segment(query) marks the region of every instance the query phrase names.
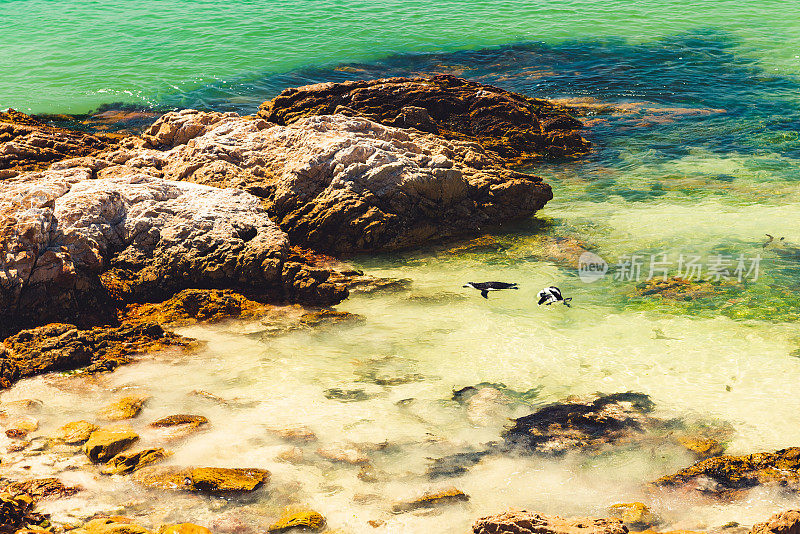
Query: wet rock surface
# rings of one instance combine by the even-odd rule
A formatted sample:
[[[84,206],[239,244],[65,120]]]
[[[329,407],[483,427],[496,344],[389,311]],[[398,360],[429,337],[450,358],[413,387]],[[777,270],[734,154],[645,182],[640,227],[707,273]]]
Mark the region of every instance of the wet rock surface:
[[[125,363],[133,355],[162,349],[172,346],[190,348],[197,346],[192,340],[164,330],[156,324],[144,323],[136,325],[124,324],[118,327],[96,328],[81,330],[72,324],[53,323],[40,327],[22,331],[5,339],[0,346],[0,385],[7,387],[17,380],[52,371],[68,371],[87,367],[91,371],[111,370],[121,363]]]
[[[569,156],[588,152],[590,144],[579,135],[583,125],[571,116],[569,109],[544,100],[529,98],[491,86],[446,75],[429,78],[395,78],[337,83],[324,83],[285,90],[274,99],[261,105],[258,115],[268,121],[284,125],[315,115],[343,114],[362,116],[390,126],[416,129],[448,138],[475,142],[506,159],[515,162],[545,158]]]
[[[793,492],[800,490],[800,446],[775,451],[738,456],[718,456],[701,461],[674,474],[665,476],[655,481],[654,486],[697,492],[710,496],[727,499],[743,497],[746,490],[759,486],[770,486]]]
[[[628,530],[619,519],[597,518],[586,517],[580,518],[564,519],[558,516],[548,516],[525,511],[511,511],[482,518],[476,521],[473,526],[473,534],[614,534],[626,534]]]
[[[426,493],[418,497],[409,500],[396,503],[392,506],[392,513],[399,513],[408,512],[423,508],[430,508],[460,502],[465,502],[469,500],[469,496],[462,491],[455,488],[450,488],[444,490]]]
[[[108,461],[102,469],[102,473],[109,475],[130,473],[150,464],[158,462],[165,459],[170,456],[170,453],[162,448],[150,448],[134,452],[130,451],[121,453],[116,455]]]
[[[230,290],[208,289],[191,289],[183,290],[167,300],[160,303],[135,303],[128,306],[123,315],[126,321],[135,322],[156,322],[173,326],[180,326],[202,322],[212,323],[235,318],[245,318],[263,314],[267,306]]]
[[[84,451],[91,461],[95,463],[105,462],[109,460],[138,441],[139,437],[132,429],[125,427],[108,427],[93,432],[84,446]]]
[[[284,509],[282,515],[268,528],[267,532],[271,534],[285,532],[293,530],[302,531],[320,531],[325,527],[326,521],[323,515],[309,508],[301,506],[289,506]]]
[[[250,468],[193,468],[171,467],[146,467],[134,473],[134,478],[138,483],[153,488],[217,494],[233,494],[253,491],[269,480],[270,476],[269,470]]]
[[[84,132],[53,127],[25,114],[11,109],[7,111],[0,111],[0,179],[13,177],[24,171],[41,170],[51,163],[66,158],[88,156],[115,145],[116,140],[102,135],[92,135]]]
[[[21,528],[33,525],[37,525],[45,520],[44,517],[34,512],[35,501],[31,496],[24,494],[15,496],[5,492],[0,492],[0,532],[11,533]]]
[[[67,423],[59,428],[53,437],[54,439],[62,441],[67,444],[74,445],[81,444],[88,440],[92,434],[98,427],[92,423],[84,420]]]
[[[52,478],[34,479],[10,483],[3,488],[3,491],[15,496],[26,495],[38,500],[50,498],[54,498],[67,497],[75,494],[81,489],[77,487],[66,486],[59,478]]]

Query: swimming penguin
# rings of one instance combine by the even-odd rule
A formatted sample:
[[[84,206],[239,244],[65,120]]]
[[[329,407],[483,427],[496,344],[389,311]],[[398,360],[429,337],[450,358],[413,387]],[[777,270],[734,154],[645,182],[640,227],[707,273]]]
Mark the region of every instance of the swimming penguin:
[[[568,307],[570,307],[569,303],[572,299],[571,297],[565,298],[562,295],[560,289],[554,286],[550,286],[542,290],[538,294],[539,299],[538,306],[543,304],[550,305],[559,302],[561,302]]]
[[[763,248],[766,248],[774,241],[775,237],[769,234],[765,234],[768,238],[768,240],[763,244]],[[784,237],[780,237],[779,242],[783,242],[785,238]]]
[[[493,281],[489,282],[480,282],[482,283],[469,282],[462,287],[470,287],[480,291],[482,297],[488,299],[488,292],[492,291],[510,289],[518,289],[517,283],[509,283]]]

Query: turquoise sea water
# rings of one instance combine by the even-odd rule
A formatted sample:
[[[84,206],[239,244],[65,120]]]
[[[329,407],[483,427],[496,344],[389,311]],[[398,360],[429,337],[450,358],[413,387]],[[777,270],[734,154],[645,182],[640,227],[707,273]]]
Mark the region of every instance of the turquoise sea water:
[[[665,519],[664,528],[705,529],[735,521],[750,524],[797,503],[797,497],[764,491],[730,504],[647,492],[644,483],[693,461],[673,444],[565,459],[494,457],[449,480],[432,480],[424,474],[430,458],[479,449],[499,437],[506,420],[570,395],[633,390],[650,394],[664,417],[709,420],[730,425],[729,452],[746,453],[800,445],[796,400],[800,366],[800,3],[785,1],[564,1],[560,2],[392,1],[26,1],[0,1],[0,106],[45,113],[80,113],[120,103],[157,110],[182,107],[249,112],[284,88],[321,81],[439,73],[459,75],[530,95],[581,103],[593,152],[577,162],[548,162],[532,169],[553,185],[555,198],[535,218],[472,246],[443,244],[403,253],[354,258],[356,265],[370,274],[410,279],[409,285],[397,290],[354,295],[337,307],[364,319],[321,330],[268,335],[259,321],[187,328],[180,332],[208,341],[207,349],[191,356],[159,355],[96,378],[38,377],[3,393],[2,400],[42,398],[41,433],[49,432],[68,420],[95,418],[100,407],[126,392],[140,389],[153,396],[140,418],[132,422],[151,446],[145,423],[172,413],[201,413],[211,419],[210,431],[174,445],[172,463],[264,467],[274,473],[269,488],[251,498],[226,502],[196,497],[157,499],[123,477],[99,480],[88,472],[40,460],[2,461],[10,477],[56,475],[87,488],[83,495],[46,505],[60,520],[82,520],[96,512],[127,514],[154,528],[167,521],[194,521],[220,532],[261,532],[284,504],[307,502],[323,513],[333,527],[356,533],[466,532],[476,517],[514,507],[552,513],[606,515],[610,504],[642,499]],[[613,264],[639,256],[644,279],[652,256],[668,254],[669,274],[678,274],[678,258],[701,257],[705,275],[711,258],[759,260],[759,271],[694,300],[641,297],[631,276],[585,283],[557,251],[564,239],[580,243]],[[318,444],[302,445],[301,460],[287,463],[278,458],[288,445],[266,429],[301,424],[317,432],[320,445],[361,443],[382,475],[376,483],[357,478],[358,467],[329,464],[314,453]],[[453,485],[471,494],[471,501],[430,514],[390,514],[391,501]],[[531,397],[467,407],[452,401],[452,390],[485,382],[502,383]],[[488,278],[519,282],[520,290],[481,297],[461,284]],[[572,307],[536,307],[536,291],[553,283],[574,299]],[[236,402],[218,406],[190,392],[199,388]],[[785,241],[764,248],[767,232]],[[355,392],[352,399],[337,398],[331,390]],[[385,521],[375,529],[367,520]]]

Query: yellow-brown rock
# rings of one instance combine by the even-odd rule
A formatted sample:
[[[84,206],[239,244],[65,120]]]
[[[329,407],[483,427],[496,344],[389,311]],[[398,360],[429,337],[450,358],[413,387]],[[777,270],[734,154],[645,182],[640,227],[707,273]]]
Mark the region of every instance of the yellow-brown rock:
[[[86,454],[92,462],[97,463],[105,462],[109,460],[138,441],[139,437],[133,430],[127,427],[109,427],[94,431],[84,446],[84,450]]]
[[[270,475],[269,471],[253,468],[192,468],[170,467],[146,467],[135,472],[133,477],[138,483],[153,488],[219,494],[239,493],[253,491],[269,480]]]
[[[30,433],[36,431],[39,427],[39,422],[36,418],[29,416],[22,416],[18,417],[14,417],[4,424],[7,428],[5,432],[8,438],[20,439],[25,437]]]
[[[90,422],[83,420],[68,423],[58,429],[52,438],[56,439],[65,443],[74,445],[81,444],[88,440],[91,435],[98,427]]]
[[[474,534],[627,534],[628,530],[618,518],[601,518],[585,517],[565,519],[558,516],[547,516],[522,510],[523,511],[510,511],[481,518],[474,523],[472,529]]]
[[[294,529],[306,531],[317,531],[321,530],[325,527],[326,521],[324,517],[319,513],[309,508],[301,506],[290,506],[285,508],[280,518],[268,528],[268,532],[271,534],[289,531]]]
[[[629,503],[623,503],[615,504],[610,507],[610,513],[614,516],[619,518],[625,525],[634,530],[640,531],[653,526],[659,523],[660,519],[652,512],[648,506],[640,502],[633,502]]]
[[[111,475],[118,474],[125,474],[133,472],[145,466],[162,460],[173,454],[161,448],[149,448],[138,451],[123,452],[116,455],[108,461],[102,470],[103,474]]]
[[[138,416],[149,397],[138,395],[136,396],[127,396],[122,398],[103,409],[100,415],[105,419],[112,421],[119,421],[134,418]]]
[[[3,491],[0,495],[0,529],[6,532],[13,532],[18,529],[31,525],[36,525],[46,519],[40,515],[33,512],[35,502],[33,498],[26,494],[22,494],[15,496]]]
[[[739,456],[717,456],[703,460],[674,474],[662,477],[654,482],[655,486],[668,487],[678,487],[699,492],[711,496],[725,498],[740,497],[743,491],[761,485],[779,486],[782,490],[800,491],[800,447],[792,447],[772,453],[768,452]]]
[[[406,501],[396,503],[392,507],[392,512],[397,513],[406,512],[422,508],[429,508],[441,505],[450,504],[469,500],[469,496],[454,487],[440,491],[426,493],[419,497]]]
[[[198,427],[208,423],[208,418],[198,415],[178,414],[162,418],[150,424],[151,427],[160,428],[189,425],[187,426]]]
[[[165,525],[159,529],[158,534],[212,534],[211,530],[205,527],[190,523],[183,523],[179,524]]]
[[[164,302],[158,303],[130,304],[124,314],[125,320],[135,322],[154,322],[164,325],[178,326],[202,322],[218,322],[225,319],[253,317],[263,314],[270,306],[249,299],[231,290],[205,289],[185,289]]]
[[[677,441],[685,448],[694,454],[700,459],[705,459],[721,455],[725,452],[725,446],[713,438],[689,436],[677,437]]]
[[[3,490],[15,496],[24,494],[36,499],[58,498],[71,496],[81,490],[77,487],[70,487],[66,486],[57,478],[43,478],[14,482],[7,485]]]
[[[755,524],[751,530],[751,534],[800,534],[800,510],[787,510],[771,516],[767,522]]]

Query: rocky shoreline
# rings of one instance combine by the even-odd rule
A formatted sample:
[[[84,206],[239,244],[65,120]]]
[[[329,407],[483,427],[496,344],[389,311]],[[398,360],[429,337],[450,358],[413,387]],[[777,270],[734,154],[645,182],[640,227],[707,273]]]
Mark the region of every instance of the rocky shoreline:
[[[106,372],[149,352],[197,350],[199,343],[164,328],[249,317],[282,316],[275,329],[286,331],[360,319],[355,315],[329,309],[355,291],[369,291],[404,283],[366,276],[337,259],[352,253],[396,251],[482,233],[532,216],[554,197],[543,179],[514,169],[549,158],[578,158],[591,148],[581,135],[584,125],[559,104],[448,76],[321,84],[290,89],[262,105],[255,116],[187,110],[164,113],[139,136],[93,134],[56,128],[12,110],[0,114],[0,339],[0,387],[9,388],[18,380],[55,371]],[[616,449],[667,445],[679,449],[698,463],[647,483],[648,492],[681,492],[721,501],[743,499],[753,488],[768,488],[795,495],[800,488],[800,448],[740,456],[724,456],[726,430],[712,425],[691,425],[658,417],[647,394],[624,392],[544,405],[507,425],[499,442],[433,459],[427,474],[432,481],[464,474],[494,455],[558,457],[569,454],[594,455]],[[90,420],[66,421],[55,435],[37,435],[36,402],[3,407],[2,422],[10,444],[2,464],[25,467],[26,458],[40,457],[93,475],[116,476],[168,498],[181,493],[230,500],[269,488],[271,473],[265,469],[159,464],[171,456],[170,444],[191,438],[215,422],[197,414],[175,413],[144,425],[136,421],[150,397],[131,393],[120,398]],[[36,501],[65,498],[82,490],[53,477],[0,480],[0,533],[206,534],[210,529],[187,522],[142,526],[130,518],[111,514],[88,518],[79,524],[55,523],[37,511]],[[607,517],[568,519],[518,509],[476,519],[473,533],[618,534],[662,527],[646,503],[614,503]],[[393,443],[317,445],[314,431],[299,427],[271,429],[287,445],[277,459],[294,464],[317,461],[352,466],[364,484],[381,480],[373,458]],[[477,424],[492,424],[516,398],[505,386],[481,384],[456,391],[451,400]],[[470,502],[470,496],[456,487],[444,487],[386,505],[390,514],[420,513]],[[312,507],[290,505],[265,530],[340,532]],[[800,511],[787,511],[751,528],[725,526],[707,532],[800,533]],[[223,406],[232,402],[198,389],[196,394]],[[359,392],[327,391],[344,402]],[[542,254],[555,255],[561,248],[544,242]],[[558,243],[559,247],[582,250],[577,242]]]

